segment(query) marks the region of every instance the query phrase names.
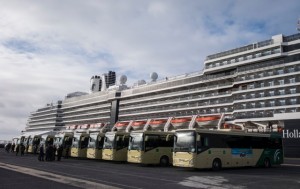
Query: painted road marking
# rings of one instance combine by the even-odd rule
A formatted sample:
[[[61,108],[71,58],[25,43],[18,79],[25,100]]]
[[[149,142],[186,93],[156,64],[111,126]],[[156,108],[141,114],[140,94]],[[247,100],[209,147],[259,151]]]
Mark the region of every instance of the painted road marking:
[[[29,175],[45,179],[61,183],[82,188],[94,188],[113,189],[120,189],[117,187],[111,186],[103,184],[97,183],[98,182],[93,182],[86,180],[75,178],[65,176],[51,173],[43,171],[18,166],[2,163],[0,163],[0,167],[6,169],[13,171],[14,171]]]

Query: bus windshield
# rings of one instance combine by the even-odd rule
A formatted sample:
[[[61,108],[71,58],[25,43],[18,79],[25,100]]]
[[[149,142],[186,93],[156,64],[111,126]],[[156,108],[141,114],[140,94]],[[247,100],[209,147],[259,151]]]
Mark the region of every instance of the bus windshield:
[[[129,149],[132,150],[143,150],[143,133],[131,133],[130,136],[129,145]]]
[[[106,134],[105,137],[103,148],[106,149],[112,149],[114,148],[114,144],[115,134]]]
[[[75,137],[73,139],[72,147],[77,148],[79,147],[79,138]]]
[[[177,152],[195,152],[195,132],[193,131],[185,131],[183,132],[177,132],[176,135],[174,143],[174,151]]]
[[[95,143],[96,145],[96,141],[97,135],[92,135],[91,133],[88,145],[88,148],[95,148],[96,147]]]

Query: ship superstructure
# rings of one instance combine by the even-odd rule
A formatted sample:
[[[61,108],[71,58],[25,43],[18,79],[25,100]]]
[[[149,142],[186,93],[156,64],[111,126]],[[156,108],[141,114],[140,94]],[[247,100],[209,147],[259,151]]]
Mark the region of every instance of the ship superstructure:
[[[37,109],[35,112],[31,112],[31,113],[28,119],[26,128],[25,128],[27,132],[44,131],[51,131],[60,130],[62,129],[64,125],[62,117],[62,112],[61,107],[62,101],[57,101],[57,103],[51,103],[46,105],[45,107]]]

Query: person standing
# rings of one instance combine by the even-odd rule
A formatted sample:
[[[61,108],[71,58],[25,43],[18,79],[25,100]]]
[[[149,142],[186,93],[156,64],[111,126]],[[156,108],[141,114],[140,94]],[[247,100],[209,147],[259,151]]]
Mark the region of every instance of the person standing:
[[[11,152],[14,152],[15,147],[15,143],[13,143],[11,147]]]
[[[52,149],[53,148],[52,152],[53,150],[51,160],[54,161],[55,161],[55,158],[57,150],[56,145],[53,145]]]
[[[57,151],[57,161],[60,161],[61,160],[62,152],[63,154],[63,149],[62,145],[59,145]]]
[[[17,144],[16,147],[16,157],[18,154],[20,149],[20,145]]]
[[[44,161],[44,148],[42,144],[39,149],[40,150],[38,158],[39,161]]]

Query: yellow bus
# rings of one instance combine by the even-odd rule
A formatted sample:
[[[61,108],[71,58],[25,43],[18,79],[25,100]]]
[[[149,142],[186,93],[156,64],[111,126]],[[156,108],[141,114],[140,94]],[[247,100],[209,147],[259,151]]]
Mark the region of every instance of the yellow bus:
[[[151,164],[158,164],[162,166],[167,166],[172,163],[172,153],[174,141],[174,132],[151,131],[131,131],[130,136],[128,150],[127,161],[132,163]]]
[[[114,131],[110,132],[107,132],[105,135],[102,154],[102,159],[106,160],[117,161],[127,161],[127,152],[129,141],[129,132],[121,131]]]
[[[71,149],[71,157],[86,158],[87,154],[87,150],[89,139],[89,134],[86,132],[75,132],[74,135],[72,144]]]
[[[185,130],[177,130],[175,133],[173,159],[173,165],[181,167],[204,168],[211,168],[214,170],[219,170],[224,167],[260,166],[269,167],[272,165],[277,165],[283,163],[283,159],[282,136],[278,133],[248,133],[244,131],[222,130],[187,129]]]
[[[48,145],[52,145],[54,144],[54,140],[55,136],[54,134],[45,134],[41,135],[40,141],[40,145],[44,145],[44,148],[45,150]]]
[[[63,148],[62,155],[70,156],[71,155],[71,151],[70,151],[73,139],[74,133],[71,131],[66,132],[68,131],[60,133],[59,133],[55,135],[54,144],[55,145],[57,149],[61,146]],[[69,154],[66,154],[67,153]]]
[[[29,153],[33,153],[36,152],[37,154],[39,144],[40,144],[41,139],[41,135],[31,135],[28,142],[28,148],[27,152]]]
[[[102,159],[102,153],[103,145],[104,141],[105,133],[95,132],[91,132],[90,135],[88,146],[87,153],[87,158],[92,159]]]

